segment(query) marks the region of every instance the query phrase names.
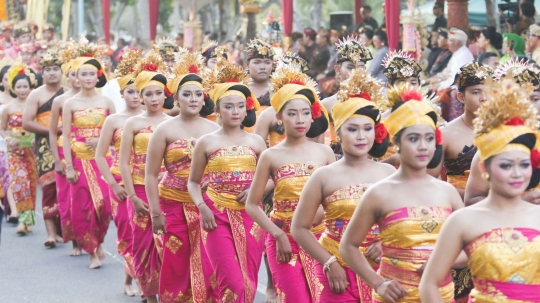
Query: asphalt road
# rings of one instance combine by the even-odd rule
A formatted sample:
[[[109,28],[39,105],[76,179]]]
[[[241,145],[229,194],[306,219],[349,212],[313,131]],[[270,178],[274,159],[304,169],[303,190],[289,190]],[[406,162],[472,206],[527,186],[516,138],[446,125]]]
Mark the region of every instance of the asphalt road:
[[[65,303],[99,303],[103,302],[126,303],[135,303],[141,301],[136,297],[128,297],[123,294],[123,285],[124,275],[123,258],[117,253],[115,241],[116,229],[112,221],[104,245],[106,256],[101,268],[96,270],[88,270],[89,258],[87,254],[77,257],[70,257],[71,244],[60,244],[54,249],[46,249],[43,244],[46,239],[46,232],[41,211],[41,191],[38,191],[37,224],[33,228],[34,232],[29,235],[22,237],[16,235],[16,226],[3,221],[2,225],[0,249],[0,302]],[[259,285],[255,303],[264,303],[267,274],[263,263],[259,275]]]

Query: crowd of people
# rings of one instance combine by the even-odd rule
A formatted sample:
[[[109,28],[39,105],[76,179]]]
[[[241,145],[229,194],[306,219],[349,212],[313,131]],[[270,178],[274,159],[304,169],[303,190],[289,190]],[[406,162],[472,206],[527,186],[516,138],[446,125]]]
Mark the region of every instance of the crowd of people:
[[[209,41],[198,50],[188,50],[165,38],[146,52],[130,46],[114,49],[86,41],[55,42],[53,34],[47,43],[35,41],[35,27],[25,22],[13,26],[13,38],[4,25],[3,56],[1,63],[0,167],[2,206],[10,223],[17,224],[16,234],[29,235],[36,222],[36,195],[38,183],[43,192],[42,209],[48,236],[43,245],[52,250],[60,243],[72,243],[72,256],[89,255],[89,269],[99,269],[105,256],[102,246],[112,220],[117,228],[116,246],[125,263],[124,292],[148,302],[254,302],[260,266],[268,268],[267,302],[540,302],[540,269],[535,261],[540,255],[540,191],[535,190],[540,180],[540,147],[537,116],[540,105],[540,69],[534,62],[540,25],[529,26],[527,42],[516,34],[500,35],[490,27],[481,33],[477,43],[483,53],[475,61],[467,33],[454,27],[446,30],[440,6],[436,5],[438,28],[432,32],[432,65],[428,68],[405,52],[388,50],[385,32],[368,15],[360,33],[341,38],[336,30],[329,34],[334,47],[328,49],[326,32],[306,29],[301,42],[293,45],[298,52],[277,56],[271,44],[257,38],[246,44],[245,53],[231,60],[231,46]],[[339,84],[336,92],[322,100],[318,86],[330,70]],[[521,58],[518,47],[526,45],[533,58]],[[245,59],[247,69],[237,63]]]

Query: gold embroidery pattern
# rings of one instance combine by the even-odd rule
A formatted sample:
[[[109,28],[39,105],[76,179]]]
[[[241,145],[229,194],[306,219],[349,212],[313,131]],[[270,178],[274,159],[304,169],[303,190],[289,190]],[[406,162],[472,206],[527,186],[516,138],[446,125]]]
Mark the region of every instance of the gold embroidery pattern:
[[[214,273],[213,272],[209,278],[209,281],[212,288],[213,289],[215,289],[217,285],[216,274]]]
[[[171,235],[168,240],[165,246],[167,248],[174,254],[176,254],[176,253],[181,246],[183,245],[182,241],[175,236],[173,235]]]
[[[184,294],[180,291],[175,297],[174,293],[165,290],[163,294],[160,295],[160,298],[161,302],[165,302],[184,303],[194,303],[193,298],[190,292],[189,291],[185,294]]]
[[[133,222],[140,228],[142,229],[146,229],[149,220],[148,216],[142,216],[142,217],[135,214],[133,218]]]
[[[194,302],[202,302],[206,301],[206,286],[204,277],[204,273],[202,265],[201,250],[202,249],[200,238],[200,224],[196,206],[192,204],[183,203],[184,211],[186,218],[188,228],[190,245],[191,248],[190,263],[191,272],[190,273],[192,288]]]
[[[315,302],[319,302],[321,293],[324,287],[316,275],[316,271],[315,269],[317,262],[302,249],[300,247],[299,254],[300,260],[302,264],[308,285],[310,290],[311,296]]]
[[[254,223],[251,229],[250,233],[254,238],[258,243],[263,235],[263,229],[256,223]]]
[[[221,299],[222,302],[225,303],[233,303],[237,300],[238,296],[238,295],[228,288],[227,288],[224,293]],[[247,301],[245,302],[249,302],[251,301]]]
[[[82,166],[86,177],[89,189],[94,206],[98,219],[100,219],[101,215],[104,205],[104,199],[103,194],[99,185],[96,173],[91,163],[87,160],[81,159]],[[108,218],[102,218],[105,220]]]
[[[281,302],[285,302],[286,298],[286,294],[280,289],[275,284],[276,293],[278,296]]]
[[[122,240],[121,240],[117,242],[117,249],[120,255],[124,255],[125,253],[126,247],[127,249],[128,243],[126,241]]]
[[[248,276],[247,252],[246,233],[243,220],[241,211],[228,209],[227,212],[230,223],[237,255],[239,264],[241,269],[245,285],[245,302],[252,302],[254,299],[256,290],[252,286]]]

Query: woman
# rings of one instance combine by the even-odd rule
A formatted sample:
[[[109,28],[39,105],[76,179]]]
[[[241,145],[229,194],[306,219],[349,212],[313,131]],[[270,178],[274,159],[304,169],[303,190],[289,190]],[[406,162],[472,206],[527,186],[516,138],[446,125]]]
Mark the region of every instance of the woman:
[[[30,226],[35,225],[36,221],[35,214],[35,210],[37,183],[37,175],[35,157],[33,151],[33,144],[34,134],[25,131],[22,127],[22,113],[24,109],[26,100],[32,89],[36,88],[37,84],[37,78],[35,73],[25,65],[21,63],[15,63],[8,71],[8,77],[9,89],[17,98],[3,107],[1,118],[1,135],[5,140],[7,147],[7,156],[8,170],[10,178],[9,185],[9,191],[13,196],[16,211],[19,215],[18,222],[17,234],[22,236],[33,231]]]
[[[480,53],[492,52],[496,54],[499,58],[500,56],[499,50],[503,47],[502,46],[503,39],[501,34],[497,32],[495,27],[491,26],[483,30],[480,34],[477,41],[478,48]]]
[[[109,186],[109,194],[111,202],[113,220],[117,228],[117,241],[116,239],[118,253],[124,257],[125,276],[123,290],[126,295],[130,296],[141,295],[132,288],[132,281],[135,276],[135,272],[133,263],[132,244],[133,240],[132,235],[131,221],[128,212],[126,191],[122,184],[122,179],[119,166],[120,146],[122,137],[121,136],[124,126],[129,118],[142,114],[144,112],[141,107],[140,96],[134,84],[134,78],[131,72],[137,63],[142,57],[142,51],[133,50],[124,53],[122,58],[115,72],[118,79],[118,83],[120,87],[120,93],[125,102],[125,109],[121,112],[111,115],[105,119],[96,151],[96,162],[103,177]],[[110,168],[107,159],[109,155],[111,145],[113,145],[115,154]]]
[[[384,61],[387,56],[389,50],[387,44],[388,44],[387,40],[387,36],[384,31],[379,29],[375,33],[373,37],[373,45],[376,51],[376,56],[375,54],[368,71],[371,73],[372,77],[377,78],[382,81],[386,82],[388,80],[384,73],[385,67],[383,64]]]
[[[314,171],[335,161],[335,157],[331,149],[327,146],[310,141],[308,137],[317,136],[325,132],[328,127],[328,117],[315,92],[316,84],[295,65],[288,65],[281,68],[272,75],[272,82],[274,94],[271,100],[279,124],[283,125],[286,135],[285,140],[262,154],[257,167],[255,177],[248,197],[246,210],[256,223],[269,233],[266,242],[268,261],[276,291],[282,302],[318,302],[319,285],[314,272],[314,260],[301,250],[290,235],[291,220],[296,208],[303,186]],[[273,210],[269,219],[259,206],[265,192],[269,179],[273,180],[275,187],[273,202]],[[310,223],[315,223],[312,230],[317,238],[324,228],[321,223],[322,215]]]
[[[339,254],[339,243],[356,205],[363,193],[370,185],[384,179],[396,171],[394,167],[372,161],[369,157],[378,157],[386,152],[389,141],[386,129],[382,123],[377,103],[382,100],[381,90],[383,85],[374,79],[364,70],[356,70],[347,81],[342,82],[340,91],[337,97],[339,102],[333,107],[332,114],[344,155],[342,160],[317,170],[305,185],[292,224],[292,233],[294,238],[305,251],[318,262],[315,268],[317,277],[323,286],[319,302],[372,302],[371,289],[348,267]],[[375,225],[361,246],[362,252],[370,258],[370,264],[376,271],[380,258],[380,250],[378,240],[379,229]],[[319,241],[311,234],[310,229],[319,205],[324,207],[326,228]],[[327,261],[335,258],[339,261],[325,267]]]
[[[65,101],[62,111],[63,137],[63,149],[66,166],[66,178],[70,184],[71,220],[74,237],[81,249],[89,253],[90,257],[90,269],[98,269],[105,256],[102,246],[110,221],[111,211],[109,197],[106,182],[102,179],[95,160],[95,149],[105,118],[109,115],[115,113],[114,103],[109,99],[97,93],[96,89],[104,86],[107,80],[103,67],[97,58],[97,51],[95,45],[89,44],[88,49],[89,53],[83,55],[74,60],[72,66],[81,85],[81,92],[75,96]]]
[[[218,297],[224,302],[253,302],[257,289],[258,272],[262,256],[263,240],[264,232],[247,214],[244,206],[254,173],[257,160],[266,147],[265,143],[259,136],[244,132],[240,126],[252,127],[255,123],[258,103],[245,83],[249,77],[242,67],[232,65],[225,60],[219,60],[208,84],[213,87],[209,94],[216,104],[216,111],[222,122],[222,126],[218,130],[200,137],[192,153],[192,160],[188,184],[188,192],[199,211],[202,230],[203,243],[215,273]],[[208,177],[208,187],[204,196],[201,192],[201,183],[206,170]]]
[[[219,46],[217,42],[213,41],[210,41],[202,46],[201,54],[203,55],[207,69],[214,70],[218,59],[223,58],[227,60],[227,46]],[[211,121],[219,123],[217,114],[215,112],[205,117]],[[204,87],[208,90],[211,87]]]
[[[13,197],[13,195],[9,190],[9,182],[10,178],[8,170],[7,159],[7,148],[6,143],[3,137],[0,137],[0,197],[2,197],[2,205],[9,206],[9,214],[7,217],[7,223],[18,223],[18,214]],[[4,107],[16,99],[13,96],[9,88],[8,71],[11,67],[11,58],[6,56],[0,62],[0,77],[1,81],[0,86],[0,113],[2,112]],[[8,213],[8,209],[6,208],[6,214]]]
[[[413,90],[408,86],[395,87],[387,93],[392,110],[385,124],[397,147],[401,162],[400,167],[396,173],[373,185],[363,194],[342,239],[339,252],[349,267],[365,281],[373,290],[373,302],[419,302],[419,293],[418,288],[421,272],[434,246],[441,226],[452,211],[462,207],[462,201],[457,191],[452,185],[434,178],[427,173],[427,169],[437,166],[441,160],[442,146],[442,137],[437,126],[438,118],[434,109],[420,92]],[[374,224],[379,225],[382,254],[378,273],[373,269],[359,248]],[[454,290],[449,270],[445,282],[440,285],[444,298],[444,302],[453,302]]]
[[[481,160],[479,166],[483,177],[490,185],[489,195],[481,202],[452,214],[443,227],[433,253],[426,267],[420,286],[422,302],[442,302],[438,286],[444,279],[455,260],[462,250],[466,252],[474,283],[469,302],[540,302],[540,269],[535,261],[540,257],[540,248],[537,243],[540,239],[540,208],[524,201],[521,196],[526,189],[535,187],[540,180],[540,152],[536,149],[538,137],[536,112],[533,107],[527,100],[528,92],[510,79],[491,85],[489,92],[490,101],[483,104],[475,121],[475,144],[478,148]]]
[[[163,233],[164,248],[159,293],[161,303],[174,302],[180,298],[184,301],[203,302],[218,300],[209,279],[213,270],[202,242],[198,211],[187,191],[187,184],[195,143],[201,136],[216,131],[220,126],[201,117],[213,113],[214,103],[203,91],[202,79],[198,74],[204,70],[204,62],[200,54],[184,54],[179,60],[173,70],[176,77],[167,84],[169,91],[175,96],[175,100],[181,111],[179,116],[162,123],[156,129],[149,143],[146,171],[146,190],[149,203],[153,230],[155,234]],[[163,161],[167,171],[158,186],[158,178]]]
[[[504,55],[499,59],[499,63],[502,64],[516,56],[525,56],[525,40],[517,34],[509,33],[504,33],[503,36],[503,49]]]
[[[132,225],[132,253],[135,272],[135,277],[140,284],[143,295],[147,298],[149,303],[154,303],[158,302],[156,297],[159,292],[159,275],[161,267],[161,249],[162,239],[161,235],[153,236],[148,201],[145,190],[145,168],[148,144],[154,130],[161,123],[171,118],[162,111],[166,96],[166,88],[167,80],[162,71],[167,70],[165,65],[158,53],[152,51],[139,61],[133,73],[135,87],[141,96],[141,100],[147,109],[142,114],[126,119],[121,136],[120,154],[119,161],[122,180],[128,200],[127,209]]]

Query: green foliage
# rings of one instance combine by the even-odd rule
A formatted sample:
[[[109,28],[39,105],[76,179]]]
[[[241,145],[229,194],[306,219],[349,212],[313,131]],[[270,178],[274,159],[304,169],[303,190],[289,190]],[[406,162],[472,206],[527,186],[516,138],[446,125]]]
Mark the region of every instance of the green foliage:
[[[158,22],[163,26],[163,29],[165,33],[169,33],[172,29],[172,25],[169,20],[174,10],[173,4],[173,0],[160,0],[159,13],[159,18]]]
[[[62,13],[63,0],[51,0],[49,1],[48,14],[48,22],[52,23],[58,32],[59,31],[60,31],[62,19],[63,18]]]

